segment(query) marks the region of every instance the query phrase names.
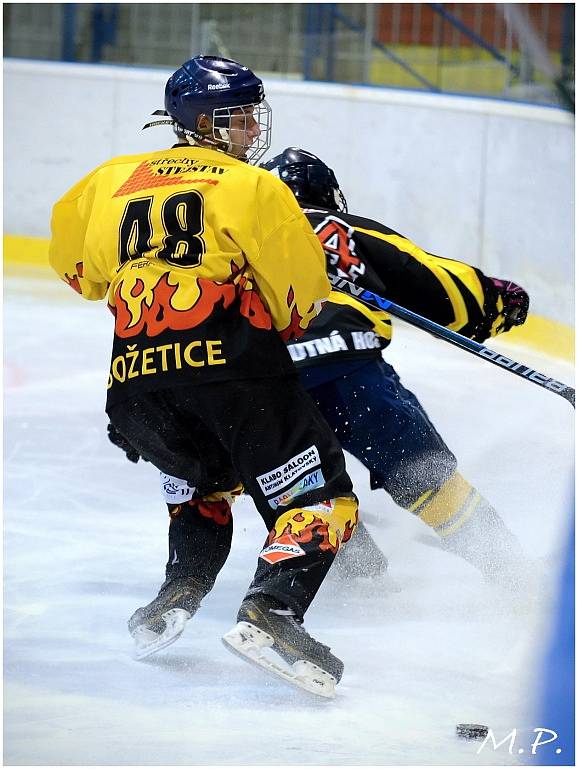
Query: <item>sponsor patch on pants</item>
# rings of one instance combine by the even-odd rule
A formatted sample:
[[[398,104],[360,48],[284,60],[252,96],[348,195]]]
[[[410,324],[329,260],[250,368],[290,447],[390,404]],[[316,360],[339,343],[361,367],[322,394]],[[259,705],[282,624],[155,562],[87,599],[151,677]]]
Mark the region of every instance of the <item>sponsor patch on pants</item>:
[[[171,504],[179,504],[191,500],[195,492],[196,488],[191,486],[184,480],[160,472],[161,493],[166,503]]]
[[[324,477],[320,468],[310,473],[300,480],[293,486],[276,497],[272,498],[268,500],[269,505],[274,509],[288,504],[296,497],[311,490],[322,487],[325,483]]]
[[[287,559],[297,557],[305,554],[305,552],[289,533],[275,540],[262,551],[259,557],[271,564]]]
[[[314,444],[311,447],[289,459],[286,463],[259,476],[256,479],[264,495],[267,497],[277,494],[283,489],[290,485],[307,470],[312,470],[320,465],[319,452]]]

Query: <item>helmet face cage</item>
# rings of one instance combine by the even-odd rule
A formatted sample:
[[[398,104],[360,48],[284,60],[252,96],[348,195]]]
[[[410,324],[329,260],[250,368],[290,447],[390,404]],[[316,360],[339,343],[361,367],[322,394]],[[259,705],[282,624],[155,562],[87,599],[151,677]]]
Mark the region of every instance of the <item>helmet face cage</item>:
[[[257,164],[269,148],[271,141],[271,133],[272,113],[269,104],[264,99],[258,103],[252,103],[236,106],[214,108],[212,115],[212,132],[209,137],[225,152],[245,161],[250,164]],[[258,135],[253,139],[248,136],[249,122],[256,125],[259,131]],[[231,127],[233,119],[235,119],[235,127]]]
[[[305,169],[307,185],[306,186],[306,193],[307,201],[313,204],[319,204],[332,210],[347,213],[347,203],[345,198],[339,187],[337,180],[333,171],[323,163],[306,165]]]
[[[340,188],[334,190],[335,201],[337,206],[337,210],[344,213],[348,213],[348,205],[345,197],[342,192]]]

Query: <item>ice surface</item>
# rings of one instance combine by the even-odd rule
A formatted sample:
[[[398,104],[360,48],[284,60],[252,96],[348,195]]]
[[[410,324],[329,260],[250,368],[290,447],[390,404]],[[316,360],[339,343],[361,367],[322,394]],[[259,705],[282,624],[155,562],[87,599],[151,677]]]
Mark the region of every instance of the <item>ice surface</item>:
[[[384,492],[370,492],[365,470],[352,459],[349,464],[370,530],[388,555],[391,577],[400,589],[361,580],[346,586],[334,578],[326,581],[307,616],[307,628],[345,660],[346,671],[335,701],[322,702],[270,679],[224,650],[219,638],[234,625],[237,607],[249,582],[265,532],[251,501],[243,499],[235,506],[235,534],[231,555],[214,589],[177,644],[144,663],[134,661],[125,622],[135,608],[151,600],[162,581],[166,552],[167,518],[154,469],[146,464],[131,465],[106,439],[104,405],[112,320],[103,303],[86,303],[56,280],[9,277],[5,282],[4,317],[5,355],[5,702],[4,761],[12,765],[476,765],[526,763],[528,755],[541,650],[546,639],[553,584],[567,524],[573,461],[573,411],[566,401],[396,321],[393,345],[387,355],[407,386],[416,392],[460,463],[460,470],[497,508],[530,555],[545,566],[537,592],[512,597],[487,586],[472,567],[439,549],[429,529],[393,504]],[[499,740],[516,728],[521,732],[512,755],[505,744],[497,751],[455,738],[456,723],[475,722],[490,725]],[[572,384],[571,365],[512,346],[500,338],[491,346]]]

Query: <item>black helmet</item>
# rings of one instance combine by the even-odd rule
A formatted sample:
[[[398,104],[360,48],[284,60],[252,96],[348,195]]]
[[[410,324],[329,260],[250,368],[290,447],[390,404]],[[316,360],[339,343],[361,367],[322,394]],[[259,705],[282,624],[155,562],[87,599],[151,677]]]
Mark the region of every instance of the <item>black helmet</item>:
[[[347,202],[340,189],[337,180],[333,171],[317,157],[311,153],[296,147],[290,147],[266,163],[262,164],[263,168],[277,175],[292,191],[300,204],[307,204],[321,207],[336,211],[347,212]]]

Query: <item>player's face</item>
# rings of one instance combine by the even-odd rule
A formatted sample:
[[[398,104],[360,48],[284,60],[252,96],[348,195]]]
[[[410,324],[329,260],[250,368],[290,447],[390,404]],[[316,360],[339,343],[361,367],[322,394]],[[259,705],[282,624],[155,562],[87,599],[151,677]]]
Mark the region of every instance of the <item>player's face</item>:
[[[234,110],[230,120],[230,129],[229,133],[231,146],[230,154],[240,158],[244,157],[247,150],[260,135],[261,130],[257,121],[254,115],[255,107],[251,105],[246,107],[238,108]]]

